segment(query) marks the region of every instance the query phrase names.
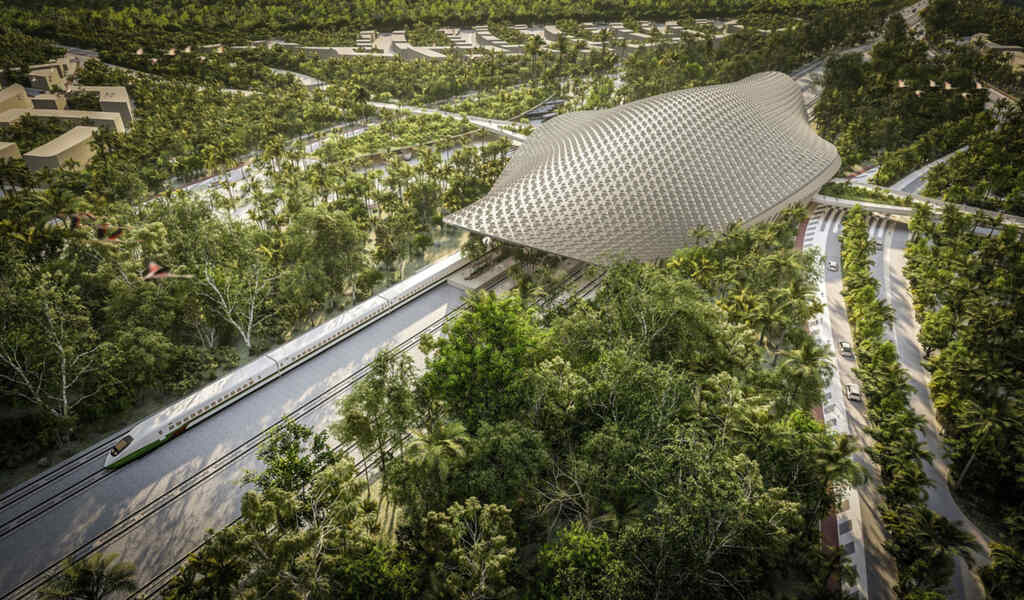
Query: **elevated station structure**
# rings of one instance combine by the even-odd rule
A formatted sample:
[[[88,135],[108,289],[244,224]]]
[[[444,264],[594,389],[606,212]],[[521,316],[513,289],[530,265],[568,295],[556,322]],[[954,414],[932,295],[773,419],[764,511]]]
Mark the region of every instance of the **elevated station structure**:
[[[619,260],[652,261],[670,256],[679,248],[692,243],[694,230],[701,227],[720,232],[733,223],[751,224],[769,219],[787,206],[809,200],[841,167],[836,147],[819,137],[808,123],[799,86],[785,74],[767,71],[730,84],[685,89],[655,96],[605,110],[567,113],[542,124],[517,150],[489,193],[482,199],[444,218],[445,222],[491,238],[595,264],[606,264]]]

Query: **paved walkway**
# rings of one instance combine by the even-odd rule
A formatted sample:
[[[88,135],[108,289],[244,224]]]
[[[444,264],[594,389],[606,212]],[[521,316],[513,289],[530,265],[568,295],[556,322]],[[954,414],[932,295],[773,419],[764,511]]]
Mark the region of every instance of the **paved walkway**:
[[[500,135],[509,139],[515,144],[520,144],[525,141],[527,136],[510,131],[505,127],[521,127],[522,124],[510,121],[472,116],[466,116],[467,121],[482,128]],[[382,109],[400,111],[409,111],[416,114],[437,114],[461,120],[463,115],[439,109],[372,101],[367,104]]]
[[[915,193],[925,186],[928,172],[935,166],[944,163],[955,155],[968,149],[969,146],[964,146],[952,152],[935,160],[912,172],[895,183],[889,186],[892,190],[911,193]]]

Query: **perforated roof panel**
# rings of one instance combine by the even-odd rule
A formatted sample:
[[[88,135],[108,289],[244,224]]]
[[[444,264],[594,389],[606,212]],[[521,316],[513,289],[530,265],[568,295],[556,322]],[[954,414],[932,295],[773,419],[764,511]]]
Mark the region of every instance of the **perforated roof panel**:
[[[691,242],[693,230],[699,226],[720,232],[733,222],[749,223],[773,214],[789,202],[806,199],[832,177],[841,165],[835,146],[817,136],[808,123],[799,86],[785,74],[767,71],[730,84],[687,89],[654,96],[606,110],[574,112],[558,116],[537,128],[512,157],[486,197],[444,218],[445,222],[497,239],[600,265],[619,259],[650,261],[665,257]]]

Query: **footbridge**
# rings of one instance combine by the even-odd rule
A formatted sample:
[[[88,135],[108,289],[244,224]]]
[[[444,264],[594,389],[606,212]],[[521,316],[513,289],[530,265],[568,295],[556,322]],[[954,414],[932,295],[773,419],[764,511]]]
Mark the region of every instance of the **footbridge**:
[[[998,219],[1005,225],[1020,227],[1024,226],[1024,218],[997,211],[988,210],[911,193],[895,191],[884,187],[867,184],[852,184],[857,187],[879,191],[908,201],[911,205],[898,205],[843,199],[816,193],[813,198],[813,203],[847,209],[858,205],[874,213],[887,216],[910,217],[913,213],[915,204],[926,204],[939,213],[950,206],[968,214],[980,214],[992,219]]]
[[[460,120],[464,119],[469,122],[479,127],[507,138],[514,144],[518,145],[525,141],[528,136],[508,130],[507,127],[522,127],[522,124],[509,121],[460,114],[433,108],[397,104],[371,101],[368,105],[385,110],[408,111],[417,114],[437,114]]]

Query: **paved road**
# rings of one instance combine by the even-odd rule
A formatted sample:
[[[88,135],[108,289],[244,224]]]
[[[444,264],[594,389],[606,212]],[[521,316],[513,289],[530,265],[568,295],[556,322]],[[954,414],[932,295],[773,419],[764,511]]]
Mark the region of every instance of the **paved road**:
[[[518,127],[523,125],[509,121],[473,116],[467,116],[467,121],[477,126],[508,138],[514,143],[519,144],[526,140],[525,135],[509,131],[504,127]],[[440,109],[371,101],[369,105],[386,110],[409,111],[418,114],[437,114],[460,120],[462,115]]]
[[[896,598],[891,589],[897,582],[895,563],[882,546],[885,539],[884,529],[881,522],[880,509],[883,499],[877,489],[880,484],[880,474],[878,469],[863,450],[853,456],[854,460],[863,466],[868,476],[868,482],[860,487],[862,533],[864,542],[868,597],[872,600],[886,600]],[[831,272],[826,269],[825,276],[827,305],[833,336],[833,351],[837,352],[839,341],[853,342],[844,301],[842,297],[842,271]],[[820,228],[828,232],[824,255],[826,261],[835,261],[841,265],[838,236],[841,226],[843,210],[828,208],[821,220]],[[850,402],[843,398],[851,434],[862,450],[874,442],[866,431],[868,424],[866,408],[862,403]],[[858,381],[853,374],[854,361],[839,356],[837,363],[841,385]]]
[[[911,193],[918,193],[923,188],[927,181],[927,173],[935,166],[945,162],[951,158],[956,154],[967,150],[969,146],[964,146],[956,150],[935,160],[912,172],[889,187],[894,190]]]
[[[980,530],[964,516],[950,494],[946,482],[949,469],[931,401],[928,394],[928,374],[921,364],[923,353],[917,342],[918,325],[914,316],[908,285],[902,274],[905,262],[904,251],[909,233],[904,223],[872,217],[869,227],[869,236],[880,243],[880,251],[876,253],[873,274],[880,283],[880,297],[894,308],[895,318],[890,338],[895,342],[901,362],[908,374],[913,391],[910,401],[911,408],[925,419],[925,431],[917,433],[934,457],[923,464],[932,486],[927,490],[929,508],[963,526],[987,551],[988,541]],[[854,458],[868,469],[870,480],[861,490],[869,593],[870,598],[892,598],[891,586],[896,580],[895,565],[882,547],[885,537],[878,510],[883,500],[875,488],[879,483],[879,470],[862,452]],[[840,340],[853,342],[842,295],[841,272],[826,272],[827,301],[836,348]],[[951,586],[949,598],[976,600],[983,598],[983,590],[963,561],[958,560]],[[825,259],[840,262],[840,246],[838,236],[843,209],[829,208],[822,221],[830,233],[826,246]],[[867,413],[863,404],[846,402],[851,432],[863,448],[873,442],[864,430],[867,424]],[[839,358],[839,370],[842,383],[855,382],[853,361]],[[975,556],[979,562],[984,560],[985,554]]]
[[[883,274],[883,292],[888,292],[883,299],[894,308],[895,317],[891,336],[895,343],[901,363],[908,374],[913,391],[910,401],[911,408],[925,419],[925,432],[918,431],[918,438],[925,443],[933,458],[924,462],[924,469],[933,485],[928,490],[928,507],[959,525],[985,549],[974,557],[979,564],[986,562],[990,539],[962,513],[952,496],[947,483],[949,476],[949,465],[945,456],[945,448],[940,436],[941,428],[937,421],[928,390],[929,375],[922,365],[923,351],[917,340],[919,325],[915,319],[909,285],[902,274],[905,263],[905,250],[909,233],[904,226],[890,232],[885,243],[885,270]],[[983,589],[963,561],[958,559],[952,584],[953,592],[951,597],[978,600],[984,597]]]
[[[443,284],[350,337],[279,380],[266,385],[217,415],[139,460],[113,472],[88,489],[0,538],[0,598],[23,597],[11,592],[24,581],[77,549],[95,551],[104,538],[92,541],[148,505],[165,501],[177,488],[285,415],[368,364],[381,348],[401,343],[461,304],[462,290]],[[137,565],[139,582],[146,582],[201,543],[207,529],[221,527],[237,517],[243,488],[237,485],[245,469],[260,468],[251,452],[162,507],[153,506],[152,514],[101,548],[105,552],[116,552]],[[0,509],[0,522],[7,521],[45,496],[61,489],[56,483],[15,502],[8,500]],[[336,417],[332,401],[301,420],[319,429]],[[102,454],[82,467],[82,473],[102,472]],[[421,362],[414,347],[414,359]]]

